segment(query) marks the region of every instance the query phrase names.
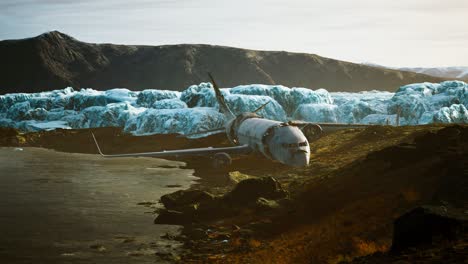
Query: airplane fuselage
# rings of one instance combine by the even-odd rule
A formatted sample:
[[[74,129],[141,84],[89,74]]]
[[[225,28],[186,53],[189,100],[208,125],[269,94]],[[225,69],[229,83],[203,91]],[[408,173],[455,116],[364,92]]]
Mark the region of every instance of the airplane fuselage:
[[[304,167],[309,164],[310,154],[309,142],[301,129],[290,122],[286,123],[262,118],[256,113],[266,106],[269,102],[264,104],[252,112],[248,112],[235,116],[227,105],[223,96],[213,77],[209,74],[215,91],[215,95],[219,106],[219,111],[224,114],[226,120],[230,120],[223,127],[210,130],[209,132],[226,130],[225,131],[230,141],[237,146],[220,148],[201,148],[138,153],[116,154],[108,155],[102,153],[96,138],[93,133],[92,135],[99,153],[105,157],[134,157],[143,156],[147,157],[184,156],[193,156],[208,155],[212,157],[214,168],[221,168],[231,165],[231,159],[230,154],[245,154],[253,151],[260,153],[271,160],[275,160],[287,165],[297,167]]]
[[[234,144],[239,145],[243,145],[247,144],[253,150],[260,153],[269,159],[276,160],[287,165],[297,167],[303,167],[309,165],[310,153],[310,147],[307,139],[301,130],[296,126],[292,126],[286,123],[262,118],[254,113],[244,113],[229,121],[226,126],[226,132],[230,141]]]

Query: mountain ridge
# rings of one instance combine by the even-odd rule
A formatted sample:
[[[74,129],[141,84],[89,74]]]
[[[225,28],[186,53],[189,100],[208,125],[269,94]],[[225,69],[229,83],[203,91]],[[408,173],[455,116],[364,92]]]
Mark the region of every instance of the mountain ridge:
[[[0,41],[0,55],[3,59],[0,69],[0,94],[15,92],[36,92],[63,88],[69,86],[76,88],[88,87],[100,90],[123,87],[133,90],[152,89],[182,90],[190,85],[208,81],[206,72],[210,71],[222,86],[230,87],[242,84],[260,83],[265,84],[279,84],[291,87],[305,87],[313,89],[324,88],[330,91],[358,91],[375,89],[393,91],[403,84],[428,81],[433,82],[440,82],[446,79],[415,73],[375,67],[331,59],[312,54],[277,51],[262,51],[203,44],[184,44],[155,46],[137,45],[100,44],[83,42],[58,31],[51,31],[32,38]]]
[[[398,70],[404,71],[408,71],[418,73],[420,73],[436,77],[456,79],[468,82],[468,67],[462,66],[452,66],[450,67],[409,67],[399,68]]]
[[[454,80],[458,80],[468,82],[468,66],[456,66],[434,67],[393,67],[385,66],[378,64],[370,62],[366,62],[362,65],[386,69],[390,69],[402,71],[409,72],[419,73],[431,76],[436,77]]]

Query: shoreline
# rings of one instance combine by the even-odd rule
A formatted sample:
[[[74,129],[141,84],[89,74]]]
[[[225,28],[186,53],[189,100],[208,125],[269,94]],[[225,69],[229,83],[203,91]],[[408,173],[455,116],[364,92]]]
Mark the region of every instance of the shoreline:
[[[0,219],[0,230],[3,235],[0,239],[0,260],[11,263],[45,262],[49,263],[78,262],[104,262],[125,263],[129,260],[145,263],[154,263],[155,254],[169,251],[180,252],[182,244],[177,241],[170,241],[159,237],[169,233],[177,233],[180,227],[152,225],[153,215],[147,214],[157,208],[157,197],[178,190],[190,187],[192,171],[178,168],[184,164],[180,162],[143,158],[106,160],[94,155],[58,152],[50,149],[30,147],[17,148],[13,147],[0,147],[1,184],[4,189],[1,194],[0,207],[2,211]],[[161,179],[162,172],[171,173],[171,178]],[[179,187],[167,187],[170,183]]]

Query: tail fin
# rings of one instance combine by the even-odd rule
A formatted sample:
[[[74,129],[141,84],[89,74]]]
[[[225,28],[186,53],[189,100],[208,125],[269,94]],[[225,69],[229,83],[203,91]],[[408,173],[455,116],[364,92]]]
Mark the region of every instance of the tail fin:
[[[236,117],[235,116],[232,112],[227,105],[223,96],[217,84],[211,74],[211,73],[208,72],[208,74],[211,80],[211,82],[214,88],[217,101],[218,101],[219,107],[220,112],[224,114],[225,115],[227,119],[231,119]]]
[[[269,101],[259,107],[255,110],[251,113],[256,113],[263,109],[266,105],[267,105],[272,101]]]

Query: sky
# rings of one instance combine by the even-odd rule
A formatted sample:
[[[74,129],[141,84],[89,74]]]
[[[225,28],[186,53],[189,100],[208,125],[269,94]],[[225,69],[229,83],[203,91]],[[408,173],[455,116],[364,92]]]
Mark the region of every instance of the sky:
[[[468,0],[282,0],[83,0],[79,1],[57,0],[0,0],[0,40],[32,37],[48,31],[57,30],[85,42],[102,43],[157,45],[190,43],[219,45],[261,50],[279,50],[310,53],[332,58],[359,63],[365,62],[394,67],[468,66]]]

